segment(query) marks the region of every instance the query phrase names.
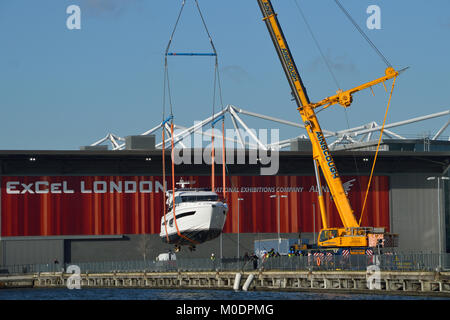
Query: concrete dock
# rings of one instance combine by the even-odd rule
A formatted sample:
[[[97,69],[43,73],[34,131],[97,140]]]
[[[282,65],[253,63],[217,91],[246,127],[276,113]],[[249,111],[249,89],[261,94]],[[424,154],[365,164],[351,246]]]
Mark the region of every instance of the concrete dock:
[[[84,273],[78,275],[61,273],[43,273],[19,276],[0,276],[0,288],[63,288],[68,286],[83,288],[155,288],[206,289],[247,290],[307,291],[322,290],[340,292],[359,292],[390,294],[413,294],[434,295],[450,297],[450,272],[381,272],[375,277],[371,273],[360,271],[266,271],[256,271],[254,272],[241,272],[240,276],[236,277],[237,272],[179,272],[101,273],[90,274]],[[235,279],[239,279],[239,284],[235,283]],[[251,274],[253,279],[248,279]]]

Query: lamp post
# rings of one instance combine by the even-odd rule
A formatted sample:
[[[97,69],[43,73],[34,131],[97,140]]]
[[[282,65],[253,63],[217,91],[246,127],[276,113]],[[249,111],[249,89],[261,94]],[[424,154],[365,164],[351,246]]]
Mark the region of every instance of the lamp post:
[[[313,241],[314,245],[316,242],[316,238],[315,223],[316,218],[315,207],[315,203],[312,203],[313,211]]]
[[[441,225],[442,221],[440,203],[440,181],[443,180],[450,180],[450,178],[441,176],[441,177],[437,176],[433,176],[431,177],[427,177],[427,181],[432,181],[437,180],[437,201],[438,221],[438,234],[439,254],[439,269],[441,269],[442,265],[442,247],[443,249],[442,242],[441,229],[442,229]]]
[[[271,195],[270,198],[277,198],[277,220],[278,244],[278,253],[280,250],[280,244],[281,240],[280,233],[280,198],[287,198],[287,195]]]
[[[238,229],[237,246],[237,257],[239,260],[240,254],[240,206],[239,201],[243,201],[245,199],[241,198],[236,199],[238,200],[237,207],[238,205]]]

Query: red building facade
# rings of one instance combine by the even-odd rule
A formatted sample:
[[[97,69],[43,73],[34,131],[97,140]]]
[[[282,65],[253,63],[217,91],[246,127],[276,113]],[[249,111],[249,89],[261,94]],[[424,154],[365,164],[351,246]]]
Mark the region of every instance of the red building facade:
[[[162,177],[158,176],[3,176],[1,183],[1,233],[2,237],[15,236],[113,235],[120,234],[156,234],[160,232],[161,219],[163,212],[163,190]],[[312,232],[321,229],[321,223],[317,198],[317,188],[314,176],[232,176],[227,179],[227,202],[230,208],[224,229],[224,233],[238,233],[238,201],[240,233],[276,233],[279,225],[280,233]],[[389,178],[385,176],[375,176],[373,180],[362,221],[363,226],[385,227],[389,232]],[[342,180],[347,190],[355,216],[359,219],[368,181],[367,176],[342,176]],[[329,217],[329,226],[341,226],[337,211],[329,194],[325,188],[325,201]],[[180,176],[176,178],[196,182],[193,187],[210,188],[210,176]],[[278,213],[278,200],[270,195],[287,195],[279,199],[280,209]],[[218,193],[222,193],[222,186],[215,188]],[[166,179],[170,188],[170,179]]]

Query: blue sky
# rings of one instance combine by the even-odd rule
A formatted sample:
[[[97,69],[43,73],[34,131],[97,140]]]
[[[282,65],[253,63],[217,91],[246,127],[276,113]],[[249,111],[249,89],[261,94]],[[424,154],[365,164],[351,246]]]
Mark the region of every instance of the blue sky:
[[[0,129],[0,149],[74,149],[90,144],[111,132],[124,136],[141,133],[158,124],[162,116],[164,62],[163,55],[182,0],[0,0],[0,104],[3,120]],[[448,94],[450,90],[450,0],[387,1],[341,0],[343,4],[395,68],[411,67],[398,78],[387,123],[407,119],[449,109]],[[224,104],[231,104],[251,111],[300,122],[300,118],[291,99],[289,87],[261,16],[256,0],[200,0],[200,4],[218,53]],[[383,75],[385,65],[352,26],[332,0],[298,0],[343,89],[347,89]],[[187,126],[210,115],[212,110],[214,59],[202,57],[172,57],[169,62],[175,122]],[[272,0],[297,65],[312,101],[317,101],[335,93],[337,89],[317,50],[293,0]],[[374,98],[369,90],[355,95],[353,105],[345,112],[338,105],[321,113],[319,117],[323,129],[336,130],[357,126],[372,121],[382,122],[387,100],[384,87],[378,86]],[[207,52],[211,49],[193,1],[188,0],[172,45],[173,51]],[[395,130],[404,135],[433,134],[449,119],[441,118]],[[66,8],[73,3],[81,7],[81,30],[68,30],[66,26]],[[366,9],[371,3],[381,7],[382,30],[369,30],[365,27],[368,16]],[[299,130],[281,127],[281,139],[305,132]],[[249,121],[250,125],[257,128],[266,126],[270,123]],[[448,128],[444,136],[450,136]]]

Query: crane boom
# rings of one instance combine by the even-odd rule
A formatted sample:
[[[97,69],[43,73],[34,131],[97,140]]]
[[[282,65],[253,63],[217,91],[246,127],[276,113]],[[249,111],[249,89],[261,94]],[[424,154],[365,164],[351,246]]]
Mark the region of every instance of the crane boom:
[[[321,170],[336,204],[341,220],[345,228],[360,227],[356,219],[345,192],[338,172],[320,126],[313,107],[312,107],[306,91],[279,23],[270,1],[268,0],[258,0],[265,22],[277,51],[295,98],[299,112],[304,123],[310,140],[312,144],[313,156]]]
[[[336,166],[320,126],[314,109],[320,106],[326,108],[334,104],[339,104],[347,108],[352,102],[352,94],[388,80],[397,76],[398,72],[391,67],[386,69],[385,76],[346,91],[339,90],[336,95],[331,96],[317,103],[311,103],[279,23],[270,0],[257,0],[265,22],[282,65],[303,122],[312,145],[314,163],[318,185],[320,189],[320,179],[317,167],[321,171],[329,188],[343,225],[345,229],[328,229],[327,218],[322,194],[319,191],[319,203],[323,228],[328,230],[328,239],[340,237],[339,243],[336,241],[322,242],[326,245],[336,245],[367,246],[367,237],[360,237],[367,235],[367,228],[361,228],[355,216],[345,191]]]

